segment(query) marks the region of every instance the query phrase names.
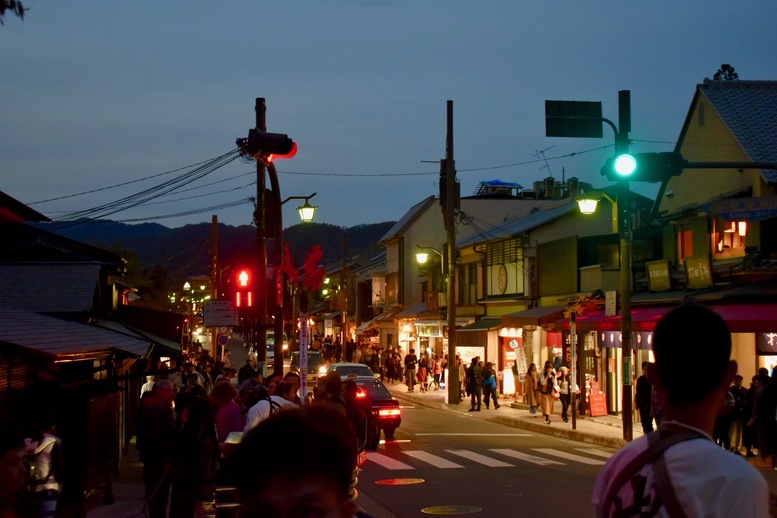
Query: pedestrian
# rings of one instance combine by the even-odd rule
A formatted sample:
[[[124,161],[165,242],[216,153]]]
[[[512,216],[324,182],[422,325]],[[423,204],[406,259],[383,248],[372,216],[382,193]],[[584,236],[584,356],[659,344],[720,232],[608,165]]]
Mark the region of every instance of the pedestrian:
[[[416,378],[416,368],[418,361],[413,348],[409,348],[409,353],[404,357],[405,380],[407,385],[408,392],[413,392]]]
[[[546,424],[550,424],[550,416],[554,414],[555,400],[553,396],[553,389],[556,384],[555,379],[555,373],[552,362],[546,360],[543,371],[540,375],[539,383],[540,401],[541,410]]]
[[[731,451],[737,455],[741,455],[742,437],[745,417],[746,391],[742,386],[743,377],[737,374],[732,385],[729,390],[734,399],[734,408],[732,417],[732,421],[730,429],[730,440]]]
[[[483,384],[484,402],[486,409],[489,409],[489,399],[493,400],[494,408],[497,409],[500,407],[498,400],[498,385],[496,373],[492,362],[487,362],[483,374],[484,379]]]
[[[775,402],[774,391],[777,386],[766,374],[760,373],[756,376],[756,390],[750,418],[748,424],[755,427],[755,435],[759,458],[768,465],[774,467],[777,437],[777,424],[775,420]]]
[[[283,381],[274,386],[272,394],[260,399],[249,409],[245,419],[245,424],[243,430],[244,435],[253,428],[257,426],[260,422],[279,410],[299,406],[295,403],[296,391],[294,385],[288,381]]]
[[[457,354],[456,359],[456,367],[458,371],[459,376],[460,394],[460,400],[464,400],[467,394],[466,387],[468,381],[467,378],[467,374],[463,362]]]
[[[52,518],[56,515],[57,505],[61,489],[61,483],[64,479],[64,475],[61,450],[62,440],[56,436],[56,427],[53,416],[49,414],[44,414],[37,437],[25,440],[26,452],[29,468],[29,478],[32,501],[37,516],[43,518]]]
[[[429,374],[428,363],[426,352],[422,353],[418,363],[417,370],[417,376],[420,387],[421,392],[426,392],[428,385],[428,378]]]
[[[440,387],[441,379],[442,367],[438,354],[434,354],[432,362],[432,367],[433,383],[435,387],[434,390],[438,391]]]
[[[145,496],[148,506],[149,518],[165,518],[173,475],[175,468],[175,460],[177,428],[173,402],[176,396],[174,384],[170,380],[162,379],[155,383],[152,391],[141,400],[138,418],[138,429],[136,439],[136,444],[143,467],[143,478],[145,489]]]
[[[643,360],[642,365],[642,374],[637,380],[635,398],[635,406],[639,412],[643,433],[653,432],[652,402],[652,387],[645,373],[648,362]]]
[[[769,515],[769,491],[765,480],[754,467],[716,446],[711,437],[719,405],[737,371],[736,361],[731,359],[731,336],[725,322],[715,312],[699,305],[686,303],[676,307],[663,316],[654,329],[652,348],[656,362],[647,366],[647,374],[653,388],[661,395],[665,417],[658,430],[642,436],[630,442],[611,457],[599,473],[594,487],[592,501],[597,517],[622,516],[670,516],[761,517]],[[705,374],[688,383],[688,365]],[[699,347],[703,344],[705,354],[699,354]]]
[[[224,381],[208,395],[201,396],[191,404],[186,421],[183,425],[179,437],[177,472],[174,478],[171,496],[170,518],[190,518],[204,502],[212,501],[219,473],[219,461],[221,454],[221,446],[217,433],[216,416],[219,409],[230,402],[234,398],[233,385]]]
[[[539,382],[539,374],[535,363],[531,363],[529,366],[523,381],[524,403],[529,406],[529,413],[532,418],[537,417],[537,410],[540,405]]]
[[[517,403],[519,391],[520,376],[518,368],[517,361],[514,361],[511,366],[511,371],[513,378],[514,388],[513,401]]]
[[[746,392],[745,399],[745,405],[743,410],[744,418],[743,434],[742,441],[746,451],[745,456],[749,458],[755,457],[755,453],[752,451],[756,444],[756,432],[754,424],[749,423],[755,399],[755,394],[757,390],[757,375],[754,375],[751,379],[751,383]]]
[[[559,374],[557,378],[558,387],[560,399],[562,406],[562,419],[564,423],[568,422],[568,412],[571,401],[571,389],[572,383],[570,382],[569,369],[563,366],[559,370]]]
[[[723,393],[723,398],[720,403],[716,420],[712,435],[714,442],[727,450],[731,450],[729,434],[735,408],[735,400],[733,394],[728,390]]]
[[[483,381],[483,371],[479,364],[480,360],[479,357],[474,357],[469,368],[466,370],[467,388],[470,398],[471,408],[467,411],[472,412],[481,410],[481,405]]]

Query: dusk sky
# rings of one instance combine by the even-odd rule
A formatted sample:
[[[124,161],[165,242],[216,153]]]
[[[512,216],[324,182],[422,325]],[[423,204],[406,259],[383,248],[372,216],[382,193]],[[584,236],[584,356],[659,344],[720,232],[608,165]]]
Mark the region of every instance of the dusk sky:
[[[54,219],[101,206],[156,187],[190,171],[199,177],[194,166],[229,153],[255,123],[255,98],[266,97],[268,131],[289,134],[300,146],[295,159],[277,162],[282,198],[318,194],[310,202],[319,207],[316,221],[345,226],[399,219],[412,205],[437,192],[438,164],[445,153],[447,99],[454,101],[454,154],[463,196],[472,194],[480,180],[500,179],[531,187],[534,180],[575,176],[600,188],[608,184],[598,169],[613,152],[613,132],[605,125],[603,139],[570,139],[545,137],[544,100],[602,101],[603,116],[618,123],[618,90],[631,90],[633,151],[669,151],[677,140],[697,85],[728,62],[744,80],[777,80],[777,9],[773,0],[621,1],[312,0],[199,2],[178,0],[126,2],[23,0],[28,10],[23,21],[8,13],[0,30],[0,190]],[[256,194],[255,165],[238,160],[144,204],[103,217],[128,222],[153,221],[169,227],[211,221],[212,214],[228,225],[251,224],[253,208],[247,199]],[[294,199],[284,206],[284,226],[298,223]],[[656,187],[638,186],[634,190],[653,196]]]

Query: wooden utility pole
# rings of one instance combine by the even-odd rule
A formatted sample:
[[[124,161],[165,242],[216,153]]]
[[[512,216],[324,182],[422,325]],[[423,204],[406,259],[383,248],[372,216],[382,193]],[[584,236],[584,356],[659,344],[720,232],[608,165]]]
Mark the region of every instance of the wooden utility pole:
[[[447,270],[446,281],[448,341],[448,376],[446,380],[447,392],[447,399],[449,404],[459,404],[461,399],[458,371],[456,363],[456,327],[455,284],[456,258],[455,233],[455,212],[457,205],[456,173],[454,160],[453,133],[453,100],[447,100],[446,172],[446,183],[445,187],[446,201],[444,219],[447,236]]]

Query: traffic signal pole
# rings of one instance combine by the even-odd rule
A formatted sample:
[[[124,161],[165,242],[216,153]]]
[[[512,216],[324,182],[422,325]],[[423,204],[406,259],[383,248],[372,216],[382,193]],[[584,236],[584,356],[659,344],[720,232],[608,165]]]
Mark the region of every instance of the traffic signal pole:
[[[265,375],[267,340],[266,326],[267,322],[267,251],[266,228],[266,202],[265,198],[266,186],[266,166],[263,160],[256,159],[257,195],[256,210],[254,216],[257,229],[257,261],[255,278],[256,286],[256,320],[253,327],[253,334],[257,351],[257,369]],[[257,98],[255,106],[256,114],[256,130],[266,132],[266,106],[264,98]]]
[[[628,180],[623,180],[618,183],[617,199],[618,200],[621,266],[620,271],[622,355],[622,424],[624,440],[631,441],[633,437],[632,417],[633,413],[633,395],[631,379],[632,365],[632,348],[631,329],[632,325],[631,304],[631,291],[632,287],[631,272],[631,252],[632,242],[630,193]],[[623,90],[619,92],[619,126],[616,136],[616,155],[622,153],[628,153],[630,141],[628,135],[631,129],[630,91]]]

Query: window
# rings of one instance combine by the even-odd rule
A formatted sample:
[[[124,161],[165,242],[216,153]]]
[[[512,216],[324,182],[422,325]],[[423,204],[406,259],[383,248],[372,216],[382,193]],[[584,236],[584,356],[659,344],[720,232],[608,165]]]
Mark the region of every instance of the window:
[[[745,252],[745,246],[748,224],[746,221],[727,221],[720,218],[715,218],[711,235],[711,248],[713,251],[713,257],[720,258],[742,256]]]

